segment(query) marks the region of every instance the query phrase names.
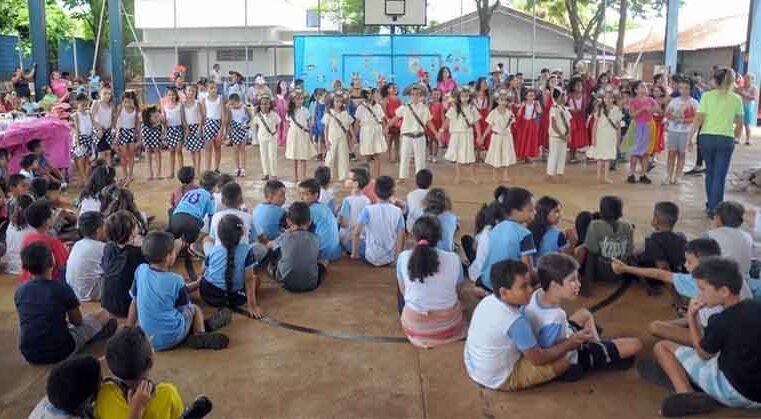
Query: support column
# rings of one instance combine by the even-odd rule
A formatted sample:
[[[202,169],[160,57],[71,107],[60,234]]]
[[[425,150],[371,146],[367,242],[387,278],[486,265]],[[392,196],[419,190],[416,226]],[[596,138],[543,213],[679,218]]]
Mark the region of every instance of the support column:
[[[761,48],[758,47],[761,45],[761,0],[751,0],[750,4],[748,40],[746,47],[748,55],[748,61],[747,72],[754,74],[756,87],[757,89],[761,89]],[[757,114],[758,104],[758,99],[753,104],[751,111],[754,115]]]
[[[664,60],[669,69],[669,74],[675,74],[677,70],[678,52],[678,26],[679,6],[680,0],[668,0],[667,9],[667,17],[664,50]]]
[[[124,90],[125,83],[124,80],[124,58],[122,28],[122,19],[121,8],[122,0],[108,0],[109,26],[109,41],[111,58],[112,86],[116,102],[118,103]]]
[[[37,68],[35,74],[35,83],[34,81],[36,99],[39,100],[43,95],[42,87],[48,84],[49,71],[48,48],[46,34],[45,0],[28,0],[30,27],[30,36],[33,62],[37,64]]]

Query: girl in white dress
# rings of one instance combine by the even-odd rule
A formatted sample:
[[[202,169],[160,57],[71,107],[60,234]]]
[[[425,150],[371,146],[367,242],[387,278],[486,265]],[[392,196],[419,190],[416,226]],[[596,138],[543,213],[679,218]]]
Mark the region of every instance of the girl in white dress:
[[[304,105],[304,90],[294,90],[288,103],[288,107],[286,115],[288,122],[285,157],[290,160],[294,160],[294,177],[297,184],[302,178],[299,173],[306,179],[306,161],[314,158],[317,154],[314,145],[311,141],[310,137],[312,124],[310,111]]]
[[[282,121],[273,108],[273,104],[272,97],[267,93],[263,93],[259,95],[259,110],[252,119],[252,123],[256,128],[257,137],[259,146],[260,158],[263,174],[262,180],[266,181],[277,177],[277,143],[278,127]]]
[[[496,105],[487,116],[486,121],[491,132],[491,142],[486,157],[485,162],[493,167],[493,181],[497,183],[497,174],[499,168],[503,168],[502,182],[510,182],[508,168],[516,163],[516,158],[514,148],[514,140],[512,135],[511,128],[515,121],[515,117],[509,106],[509,95],[507,89],[499,90],[496,100]],[[481,143],[483,143],[486,132],[482,133]]]
[[[325,138],[327,143],[328,149],[325,161],[325,166],[329,167],[331,171],[338,178],[343,181],[349,176],[349,141],[355,137],[354,133],[353,124],[354,120],[345,109],[345,96],[343,91],[339,90],[334,93],[332,107],[326,111],[322,121],[325,127]]]
[[[223,129],[226,125],[223,119],[226,113],[224,110],[224,100],[218,93],[218,87],[212,80],[206,83],[207,95],[200,100],[201,108],[204,124],[203,130],[205,147],[205,161],[207,170],[212,170],[219,172],[222,150],[222,140],[224,137],[224,131]]]
[[[379,89],[374,88],[369,93],[366,89],[361,93],[364,100],[358,107],[355,114],[356,124],[359,130],[360,154],[363,156],[368,156],[368,161],[373,161],[373,178],[380,176],[381,165],[380,154],[387,152],[387,143],[384,134],[385,114],[382,106],[380,105],[381,97]]]
[[[477,123],[480,117],[478,113],[471,103],[471,92],[466,86],[459,90],[455,96],[454,105],[450,107],[446,114],[446,120],[445,125],[447,125],[451,136],[448,149],[445,155],[445,159],[455,163],[455,177],[454,181],[456,184],[460,182],[461,174],[461,165],[466,165],[469,169],[471,179],[473,183],[478,183],[475,174],[475,169],[473,163],[476,161],[474,139],[474,126],[476,133],[476,137],[480,143],[482,135],[480,128]]]
[[[139,129],[141,123],[140,113],[135,92],[130,90],[124,92],[121,104],[117,113],[118,143],[118,148],[121,158],[121,164],[125,179],[129,182],[133,179],[134,159],[136,146],[141,140],[141,133]]]
[[[609,184],[613,183],[609,176],[610,161],[617,159],[618,145],[620,140],[622,113],[615,103],[614,91],[610,90],[606,90],[603,101],[596,111],[592,135],[592,148],[587,155],[597,161],[597,182]]]
[[[177,160],[177,167],[178,169],[184,166],[184,161],[182,149],[184,130],[183,114],[178,91],[173,87],[167,89],[165,96],[166,100],[162,102],[162,111],[163,117],[166,127],[166,143],[169,153],[169,172],[166,178],[171,179],[175,176],[175,160]],[[160,171],[157,176],[161,177]]]
[[[189,85],[186,92],[186,98],[182,103],[182,107],[185,125],[184,128],[184,146],[191,154],[195,173],[201,173],[201,152],[204,148],[203,123],[201,110],[201,106],[196,98],[198,89],[196,85]]]

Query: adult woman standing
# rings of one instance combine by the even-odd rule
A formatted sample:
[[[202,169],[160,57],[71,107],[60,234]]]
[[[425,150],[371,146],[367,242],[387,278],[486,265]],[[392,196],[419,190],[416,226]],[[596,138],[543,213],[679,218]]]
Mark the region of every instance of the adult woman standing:
[[[711,216],[716,205],[723,200],[725,182],[734,148],[734,142],[742,134],[744,118],[743,102],[740,96],[731,91],[734,85],[735,73],[731,68],[718,68],[713,77],[716,88],[702,95],[692,127],[688,137],[692,147],[692,140],[699,129],[698,144],[706,164],[705,186],[707,201],[706,208],[707,214]]]
[[[31,92],[29,86],[29,82],[33,81],[35,73],[36,73],[37,65],[35,64],[30,72],[25,72],[20,68],[16,68],[11,79],[14,89],[18,98],[27,98],[31,97]]]
[[[457,83],[452,77],[450,69],[446,66],[442,66],[439,71],[437,77],[437,88],[443,92],[441,93],[445,96],[449,94],[457,88]]]

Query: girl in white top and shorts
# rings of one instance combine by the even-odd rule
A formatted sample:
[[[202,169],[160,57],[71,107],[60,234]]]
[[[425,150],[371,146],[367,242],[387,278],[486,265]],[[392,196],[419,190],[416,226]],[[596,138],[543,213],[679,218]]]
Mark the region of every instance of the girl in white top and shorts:
[[[191,85],[187,87],[186,97],[182,104],[183,115],[184,119],[184,146],[191,154],[194,168],[196,173],[201,173],[201,152],[204,148],[203,129],[202,121],[201,106],[197,100],[197,85]]]
[[[100,90],[99,95],[100,99],[93,102],[90,112],[92,116],[96,145],[96,150],[100,159],[105,159],[110,167],[111,163],[111,152],[113,144],[114,133],[112,129],[114,121],[114,113],[115,106],[113,100],[113,94],[111,88],[105,87]]]
[[[213,170],[219,172],[222,150],[222,140],[224,136],[223,128],[225,125],[223,118],[226,114],[224,111],[224,99],[219,95],[217,86],[212,80],[207,83],[208,95],[200,101],[203,118],[204,122],[203,137],[206,149],[206,165],[207,169],[212,170],[212,160],[213,162]]]
[[[137,102],[135,91],[125,91],[123,95],[122,102],[117,114],[118,144],[118,152],[120,153],[122,170],[127,182],[131,182],[133,178],[134,161],[136,146],[141,140],[141,134],[138,128],[141,122],[140,111]]]
[[[169,175],[166,177],[172,179],[175,175],[175,158],[177,162],[178,169],[184,166],[184,162],[182,148],[184,129],[183,114],[178,92],[175,88],[171,87],[167,89],[165,96],[167,99],[163,105],[162,111],[164,121],[166,125],[166,142],[169,153]]]

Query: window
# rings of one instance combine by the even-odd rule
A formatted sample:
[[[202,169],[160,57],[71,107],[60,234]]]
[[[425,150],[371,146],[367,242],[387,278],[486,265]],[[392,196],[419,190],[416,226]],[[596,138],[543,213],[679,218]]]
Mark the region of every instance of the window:
[[[221,49],[216,49],[216,61],[225,62],[246,61],[246,48],[225,48]],[[249,59],[251,59],[251,55],[249,52]]]

